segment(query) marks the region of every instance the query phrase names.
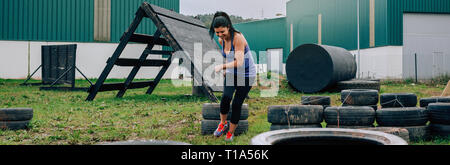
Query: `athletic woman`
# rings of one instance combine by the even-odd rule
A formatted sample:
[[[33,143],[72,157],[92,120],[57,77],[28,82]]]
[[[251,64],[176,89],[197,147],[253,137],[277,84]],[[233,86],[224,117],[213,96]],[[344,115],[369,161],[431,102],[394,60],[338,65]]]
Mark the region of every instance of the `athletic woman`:
[[[225,141],[232,141],[234,136],[235,131],[238,125],[241,114],[241,110],[243,103],[251,89],[256,77],[256,70],[253,58],[246,40],[243,34],[234,28],[228,15],[224,12],[217,12],[214,16],[210,30],[210,36],[214,38],[214,34],[219,37],[219,42],[222,48],[222,55],[226,60],[225,64],[216,66],[214,70],[218,73],[224,71],[225,78],[223,94],[220,105],[221,114],[220,115],[221,121],[218,127],[214,133],[214,136],[219,137],[226,133]],[[230,103],[232,102],[231,106],[232,110],[230,124],[227,120],[227,115],[230,110]]]

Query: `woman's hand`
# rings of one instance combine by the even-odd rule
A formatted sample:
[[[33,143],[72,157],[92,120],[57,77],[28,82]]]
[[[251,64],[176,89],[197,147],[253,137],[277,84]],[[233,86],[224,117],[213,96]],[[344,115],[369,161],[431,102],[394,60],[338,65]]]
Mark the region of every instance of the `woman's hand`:
[[[223,65],[219,65],[215,66],[215,72],[218,73],[223,70]]]

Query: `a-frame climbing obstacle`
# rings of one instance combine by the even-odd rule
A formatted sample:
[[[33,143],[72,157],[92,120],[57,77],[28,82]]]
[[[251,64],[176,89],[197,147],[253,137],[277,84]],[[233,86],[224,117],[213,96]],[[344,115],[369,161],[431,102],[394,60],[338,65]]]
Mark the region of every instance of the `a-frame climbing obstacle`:
[[[88,90],[89,94],[86,100],[91,101],[95,98],[98,92],[109,91],[119,91],[116,97],[121,98],[128,89],[144,88],[149,87],[147,94],[152,94],[152,93],[169,67],[173,59],[172,56],[176,52],[186,52],[189,54],[182,53],[184,59],[188,59],[193,70],[194,75],[202,75],[198,68],[194,64],[191,59],[194,52],[194,43],[201,43],[203,47],[203,53],[209,50],[217,50],[218,46],[208,35],[207,29],[201,21],[152,5],[144,1],[139,8],[133,21],[129,28],[123,35],[117,48],[111,57],[108,59],[107,64],[96,83]],[[105,84],[104,82],[115,65],[120,66],[125,66],[134,67],[124,83]],[[127,59],[119,58],[126,46],[130,42],[143,43],[148,44],[139,59]],[[132,82],[141,67],[162,67],[162,69],[153,81],[143,82]],[[150,18],[156,26],[157,30],[153,36],[134,33],[138,26],[144,18]],[[203,85],[199,87],[209,99],[214,102],[218,101],[211,88],[203,82],[203,76],[195,76],[194,81]],[[169,55],[168,60],[148,60],[147,56],[154,55]],[[155,45],[172,47],[173,51],[168,51],[152,50]]]

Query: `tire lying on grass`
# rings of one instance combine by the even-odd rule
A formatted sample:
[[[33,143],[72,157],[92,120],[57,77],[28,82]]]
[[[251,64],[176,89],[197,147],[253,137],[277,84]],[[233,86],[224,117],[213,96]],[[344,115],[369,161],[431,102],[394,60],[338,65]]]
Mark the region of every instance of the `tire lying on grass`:
[[[384,126],[421,126],[425,125],[428,121],[429,111],[424,108],[412,107],[408,107],[404,108],[384,108],[380,110],[376,111],[376,120],[379,126]]]
[[[270,106],[268,109],[268,122],[273,124],[286,125],[288,124],[293,125],[316,124],[320,124],[323,120],[323,106],[317,105],[279,105],[275,106]]]
[[[366,106],[358,106],[360,107],[353,106],[350,106],[346,107],[329,107],[325,109],[324,114],[325,122],[329,125],[338,125],[338,123],[342,126],[371,126],[374,124],[375,118],[375,111],[373,108]]]
[[[250,145],[407,145],[408,143],[400,137],[382,132],[374,131],[351,129],[322,128],[321,128],[303,128],[299,129],[283,130],[272,131],[266,132],[258,135],[251,139]]]
[[[3,108],[5,109],[0,109],[0,129],[5,130],[12,130],[27,129],[31,119],[33,118],[33,109],[29,108]]]
[[[27,129],[30,122],[30,120],[26,121],[0,121],[0,129],[5,130],[12,130]]]
[[[208,104],[204,104],[202,110],[202,115],[204,119],[209,120],[220,120],[220,104],[212,103],[206,103]],[[247,120],[249,116],[249,108],[247,104],[243,104],[241,110],[240,120]],[[231,120],[232,108],[230,105],[230,110],[227,117],[227,120]]]
[[[217,128],[220,122],[220,120],[202,120],[201,125],[201,134],[204,135],[213,135],[214,132]],[[235,135],[237,136],[244,133],[248,131],[248,129],[249,125],[248,120],[240,120],[238,124],[238,126],[235,131]],[[229,120],[228,122],[230,122]]]
[[[352,80],[348,81],[344,81],[338,82],[336,87],[340,90],[357,89],[371,89],[375,90],[380,91],[380,82],[378,81],[357,80],[356,80]]]
[[[387,108],[404,107],[416,107],[417,105],[417,97],[415,94],[411,93],[389,93],[385,94],[381,94],[380,97],[380,103],[383,108]]]
[[[433,136],[437,136],[445,138],[449,136],[450,136],[450,125],[438,124],[432,124],[434,123],[430,124],[431,133]]]
[[[431,123],[437,124],[441,124],[450,125],[450,103],[431,103],[430,105],[429,103],[427,110],[428,108]]]
[[[431,103],[450,103],[450,97],[433,97],[429,98],[424,98],[420,99],[420,107],[426,107]]]
[[[421,125],[423,126],[412,126],[400,127],[398,128],[403,128],[408,130],[409,134],[409,137],[410,141],[417,141],[424,140],[428,140],[430,137],[431,132],[430,131],[430,127],[426,125]]]
[[[33,109],[29,108],[8,108],[4,109],[0,109],[0,121],[24,121],[31,120],[33,116]]]
[[[341,101],[343,104],[350,105],[361,106],[374,105],[378,104],[379,99],[379,95],[377,90],[357,89],[351,89],[349,90],[345,90],[341,91]]]

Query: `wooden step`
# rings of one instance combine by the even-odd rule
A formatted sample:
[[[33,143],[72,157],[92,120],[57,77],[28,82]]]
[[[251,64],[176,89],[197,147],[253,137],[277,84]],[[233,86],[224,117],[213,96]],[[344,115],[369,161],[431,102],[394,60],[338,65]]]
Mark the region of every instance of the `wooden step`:
[[[154,40],[156,39],[154,37],[149,35],[144,34],[140,34],[134,33],[129,40],[129,42],[142,43],[146,44],[150,44],[166,46],[170,46],[168,42],[163,38],[157,38],[155,42]],[[123,36],[125,36],[124,34]],[[121,39],[122,41],[122,38]]]
[[[124,87],[124,83],[107,83],[109,84],[104,83],[100,88],[98,92],[111,91],[122,90]],[[154,84],[154,81],[147,81],[145,82],[133,82],[129,85],[127,89],[132,89],[145,88],[150,86]],[[88,91],[89,93],[92,89],[92,86]]]
[[[161,55],[173,55],[171,54],[175,53],[175,51],[171,51],[159,50],[146,50],[148,49],[144,50],[145,55],[146,54]]]
[[[152,60],[146,60],[141,63],[141,66],[146,67],[157,67],[164,66],[170,64],[170,62],[166,60],[156,60],[150,59]],[[134,66],[138,65],[139,61],[139,59],[133,59],[121,58],[123,59],[118,59],[115,63],[115,65],[120,66]]]

